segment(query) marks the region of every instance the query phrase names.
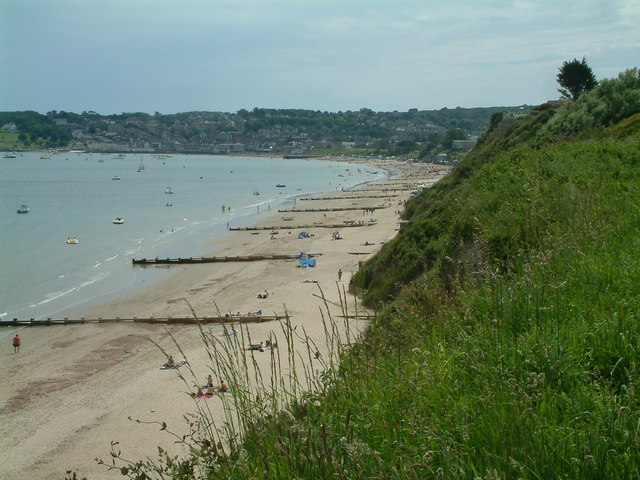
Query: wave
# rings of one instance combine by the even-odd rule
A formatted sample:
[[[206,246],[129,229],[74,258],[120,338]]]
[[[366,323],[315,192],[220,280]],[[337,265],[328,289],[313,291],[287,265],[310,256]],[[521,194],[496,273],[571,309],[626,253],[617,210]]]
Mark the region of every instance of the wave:
[[[73,287],[67,290],[55,292],[47,295],[44,300],[41,301],[34,304],[31,304],[30,307],[35,307],[46,304],[57,299],[74,291],[78,288],[77,287]]]
[[[30,305],[30,307],[37,307],[49,303],[73,292],[75,292],[83,288],[101,280],[107,277],[110,273],[102,273],[85,281],[66,290],[57,291],[49,294],[45,296],[44,300],[38,302]]]
[[[117,253],[116,255],[115,255],[104,260],[106,262],[113,260],[119,256]]]

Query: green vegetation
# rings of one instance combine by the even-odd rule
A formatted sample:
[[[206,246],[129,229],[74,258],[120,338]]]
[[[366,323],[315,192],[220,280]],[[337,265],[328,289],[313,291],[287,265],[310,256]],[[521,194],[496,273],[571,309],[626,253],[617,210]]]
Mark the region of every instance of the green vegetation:
[[[557,77],[557,82],[562,86],[559,91],[564,99],[576,100],[584,93],[589,91],[594,88],[597,84],[595,76],[592,70],[588,65],[584,57],[580,62],[575,57],[573,61],[565,61],[559,70]]]
[[[331,361],[322,377],[313,383],[311,354],[306,364],[287,347],[294,332],[284,324],[276,371],[281,372],[280,355],[288,359],[295,380],[312,382],[310,395],[296,389],[264,388],[264,396],[250,397],[244,371],[213,343],[210,351],[220,356],[217,371],[228,372],[238,390],[242,437],[227,426],[228,448],[217,442],[204,411],[192,425],[194,436],[180,440],[192,447],[187,458],[173,458],[162,453],[157,461],[127,462],[115,451],[116,467],[131,478],[310,478],[359,478],[544,479],[550,478],[623,479],[640,477],[640,406],[638,369],[640,360],[640,120],[638,72],[635,68],[581,96],[579,100],[557,109],[544,105],[523,118],[495,118],[492,130],[449,176],[407,204],[405,214],[408,224],[355,276],[354,287],[364,290],[364,301],[379,309],[365,340],[339,353],[340,366]],[[556,127],[578,115],[591,119],[586,123],[577,119],[574,136],[558,136]],[[626,118],[610,117],[618,98],[625,99]],[[329,339],[335,340],[335,323],[322,316]],[[270,386],[281,386],[275,373]]]
[[[23,143],[19,139],[19,134],[14,132],[9,132],[0,130],[0,150],[11,150],[22,147]]]
[[[19,134],[20,147],[31,148],[51,148],[61,146],[66,146],[71,138],[69,132],[62,128],[58,127],[52,119],[44,115],[31,111],[25,111],[23,112],[0,112],[0,126],[11,123],[15,124],[18,130]]]

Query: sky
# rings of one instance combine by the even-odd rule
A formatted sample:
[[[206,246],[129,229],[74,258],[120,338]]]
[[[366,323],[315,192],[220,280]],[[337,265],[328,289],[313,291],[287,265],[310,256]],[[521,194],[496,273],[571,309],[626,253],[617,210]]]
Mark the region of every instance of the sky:
[[[134,112],[167,114],[192,111],[235,112],[244,108],[299,108],[334,112],[369,108],[375,111],[433,110],[442,108],[535,105],[558,97],[556,75],[563,62],[585,57],[598,79],[613,78],[626,69],[640,66],[640,0],[169,0],[0,0],[0,111],[94,111],[104,115]]]

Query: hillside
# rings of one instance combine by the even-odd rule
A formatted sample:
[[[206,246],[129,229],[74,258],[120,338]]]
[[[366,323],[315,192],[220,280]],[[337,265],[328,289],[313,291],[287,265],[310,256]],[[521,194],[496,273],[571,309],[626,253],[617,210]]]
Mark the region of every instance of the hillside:
[[[193,455],[187,459],[162,459],[157,463],[127,464],[126,475],[162,470],[166,478],[190,478],[199,471],[207,478],[561,478],[626,479],[640,476],[638,378],[640,330],[640,203],[640,74],[634,68],[560,109],[540,108],[485,135],[480,143],[447,178],[406,206],[406,225],[356,277],[353,287],[362,290],[366,302],[379,310],[366,339],[345,354],[341,367],[326,374],[317,388],[320,392],[256,423],[229,455],[223,455],[214,442],[195,434]],[[625,115],[620,119],[618,98],[625,99]]]
[[[449,149],[453,140],[459,140],[485,131],[493,114],[500,111],[513,112],[525,111],[528,107],[513,107],[461,108],[424,111],[413,109],[406,112],[377,112],[364,108],[358,111],[328,112],[298,109],[273,109],[255,108],[250,111],[243,109],[235,113],[217,112],[189,112],[174,114],[149,114],[140,112],[105,115],[90,111],[79,114],[62,111],[51,111],[44,115],[33,112],[0,112],[0,127],[8,126],[21,135],[20,148],[64,147],[95,152],[232,153],[245,152],[283,154],[324,154],[331,153],[399,155],[427,150],[422,156],[440,145]],[[0,148],[17,148],[14,144],[0,144]]]

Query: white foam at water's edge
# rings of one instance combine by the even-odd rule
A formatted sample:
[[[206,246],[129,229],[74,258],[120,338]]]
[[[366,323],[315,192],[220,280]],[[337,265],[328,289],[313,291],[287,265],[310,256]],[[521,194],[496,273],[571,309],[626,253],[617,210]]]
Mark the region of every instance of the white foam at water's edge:
[[[51,302],[71,293],[79,290],[83,288],[99,281],[111,275],[107,272],[104,272],[81,283],[66,290],[54,292],[46,295],[44,300],[30,305],[30,307],[37,307]]]
[[[46,295],[45,299],[39,302],[30,305],[31,308],[46,304],[59,298],[72,292],[76,290],[75,286],[67,290],[56,292]]]

